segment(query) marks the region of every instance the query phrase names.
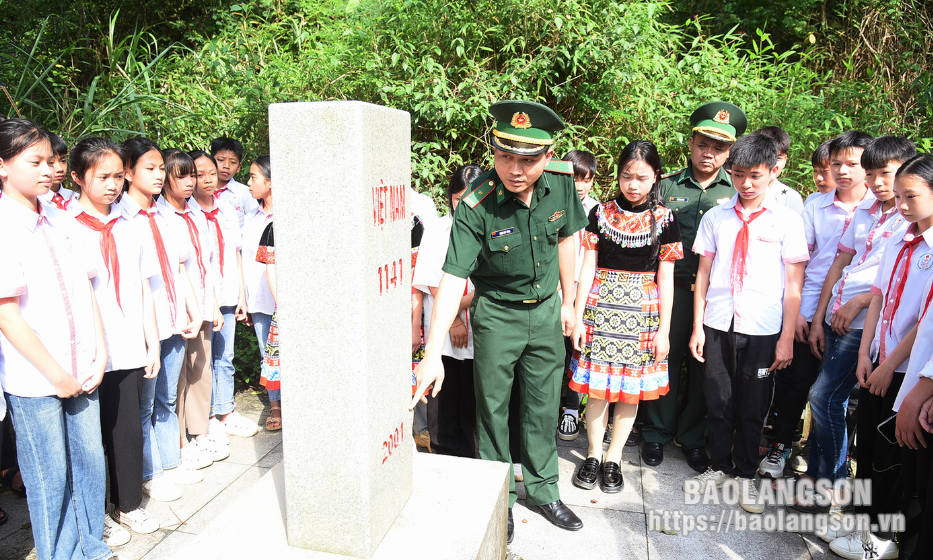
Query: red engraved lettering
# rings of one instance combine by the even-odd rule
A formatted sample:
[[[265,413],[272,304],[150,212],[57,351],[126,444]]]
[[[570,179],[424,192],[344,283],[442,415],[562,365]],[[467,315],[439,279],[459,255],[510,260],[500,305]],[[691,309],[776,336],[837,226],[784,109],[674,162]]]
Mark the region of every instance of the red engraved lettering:
[[[383,292],[383,288],[382,271],[382,266],[378,267],[379,279],[379,286],[380,296]]]

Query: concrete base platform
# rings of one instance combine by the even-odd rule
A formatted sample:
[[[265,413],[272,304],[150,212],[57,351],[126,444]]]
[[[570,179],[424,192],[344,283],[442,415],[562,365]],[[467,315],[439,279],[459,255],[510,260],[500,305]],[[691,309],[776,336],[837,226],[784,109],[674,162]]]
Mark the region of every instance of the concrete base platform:
[[[375,560],[420,559],[443,560],[500,560],[506,558],[506,529],[510,464],[418,453],[413,456],[414,492],[371,558]],[[285,526],[284,467],[279,463],[231,506],[211,522],[190,544],[186,543],[173,551],[175,560],[249,558],[275,558],[279,560],[337,560],[351,557],[295,548],[288,545]]]

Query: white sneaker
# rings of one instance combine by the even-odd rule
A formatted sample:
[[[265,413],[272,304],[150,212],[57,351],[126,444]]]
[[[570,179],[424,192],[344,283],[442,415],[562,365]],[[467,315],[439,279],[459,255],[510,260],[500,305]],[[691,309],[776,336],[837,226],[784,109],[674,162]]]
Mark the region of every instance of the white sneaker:
[[[209,436],[192,443],[196,443],[198,447],[206,451],[213,461],[219,461],[227,458],[230,454],[229,445],[222,442],[216,439],[211,435],[207,435]]]
[[[721,488],[728,477],[723,471],[717,470],[713,470],[712,467],[708,467],[706,471],[687,480],[684,484],[684,489],[685,493],[702,493],[710,482],[715,483],[716,488]],[[690,481],[699,481],[699,489],[695,491],[688,488]]]
[[[832,541],[829,546],[834,553],[844,558],[852,560],[892,560],[898,558],[899,551],[897,545],[892,541],[880,539],[867,531],[857,531]]]
[[[754,479],[740,478],[741,485],[740,488],[739,503],[740,507],[749,513],[760,514],[764,512],[764,504],[761,499]]]
[[[164,471],[165,476],[167,476],[169,480],[175,484],[186,485],[190,485],[198,483],[203,480],[203,474],[199,471],[186,468],[183,464],[176,468]]]
[[[846,526],[853,527],[855,523],[847,523],[843,520],[848,516],[843,516],[837,513],[834,513],[829,517],[838,519],[838,526],[834,528],[828,523],[825,529],[825,532],[815,531],[815,534],[821,538],[825,542],[830,543],[839,538],[844,537],[851,533],[844,528]]]
[[[226,420],[222,423],[225,429],[226,434],[242,437],[250,437],[258,433],[259,427],[257,423],[250,421],[235,411],[227,416]]]
[[[160,502],[168,502],[176,500],[181,497],[181,490],[163,475],[143,483],[142,492],[153,500]]]
[[[122,546],[126,544],[130,541],[131,537],[130,533],[111,518],[110,514],[105,514],[104,522],[103,539],[107,546],[111,548]]]
[[[221,422],[212,416],[209,420],[208,433],[208,437],[212,438],[219,442],[223,443],[225,445],[229,445],[229,439],[225,431],[224,423]]]
[[[192,440],[181,449],[182,467],[192,470],[198,470],[209,466],[214,463],[210,454],[207,450],[200,447],[196,441]]]
[[[785,449],[783,444],[776,443],[771,445],[768,452],[760,463],[758,471],[761,476],[766,476],[777,479],[782,477],[787,459],[791,453],[792,449]]]
[[[126,513],[115,509],[111,516],[112,518],[120,523],[127,526],[133,531],[139,534],[149,534],[154,532],[159,529],[160,524],[157,518],[140,507],[132,511]]]

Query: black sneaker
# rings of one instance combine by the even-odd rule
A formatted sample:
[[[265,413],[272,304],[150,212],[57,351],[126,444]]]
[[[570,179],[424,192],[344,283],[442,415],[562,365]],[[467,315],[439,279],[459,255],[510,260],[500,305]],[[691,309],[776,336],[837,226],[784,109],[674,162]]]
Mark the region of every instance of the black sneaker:
[[[568,413],[563,413],[558,429],[558,436],[561,440],[568,441],[572,441],[578,438],[579,434],[579,429],[577,417]]]

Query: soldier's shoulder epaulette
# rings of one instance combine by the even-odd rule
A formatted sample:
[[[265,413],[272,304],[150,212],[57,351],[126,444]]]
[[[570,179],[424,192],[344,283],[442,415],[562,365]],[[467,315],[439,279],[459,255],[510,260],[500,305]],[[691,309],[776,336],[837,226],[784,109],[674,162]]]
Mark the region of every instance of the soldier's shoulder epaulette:
[[[678,175],[684,171],[684,169],[683,168],[661,176],[661,179],[667,179],[674,176]]]
[[[479,203],[495,190],[495,183],[492,177],[494,172],[491,170],[477,178],[472,184],[473,190],[463,197],[461,201],[471,208],[475,208]]]
[[[545,166],[545,171],[549,171],[555,173],[574,175],[573,163],[569,161],[557,160],[553,159]]]

